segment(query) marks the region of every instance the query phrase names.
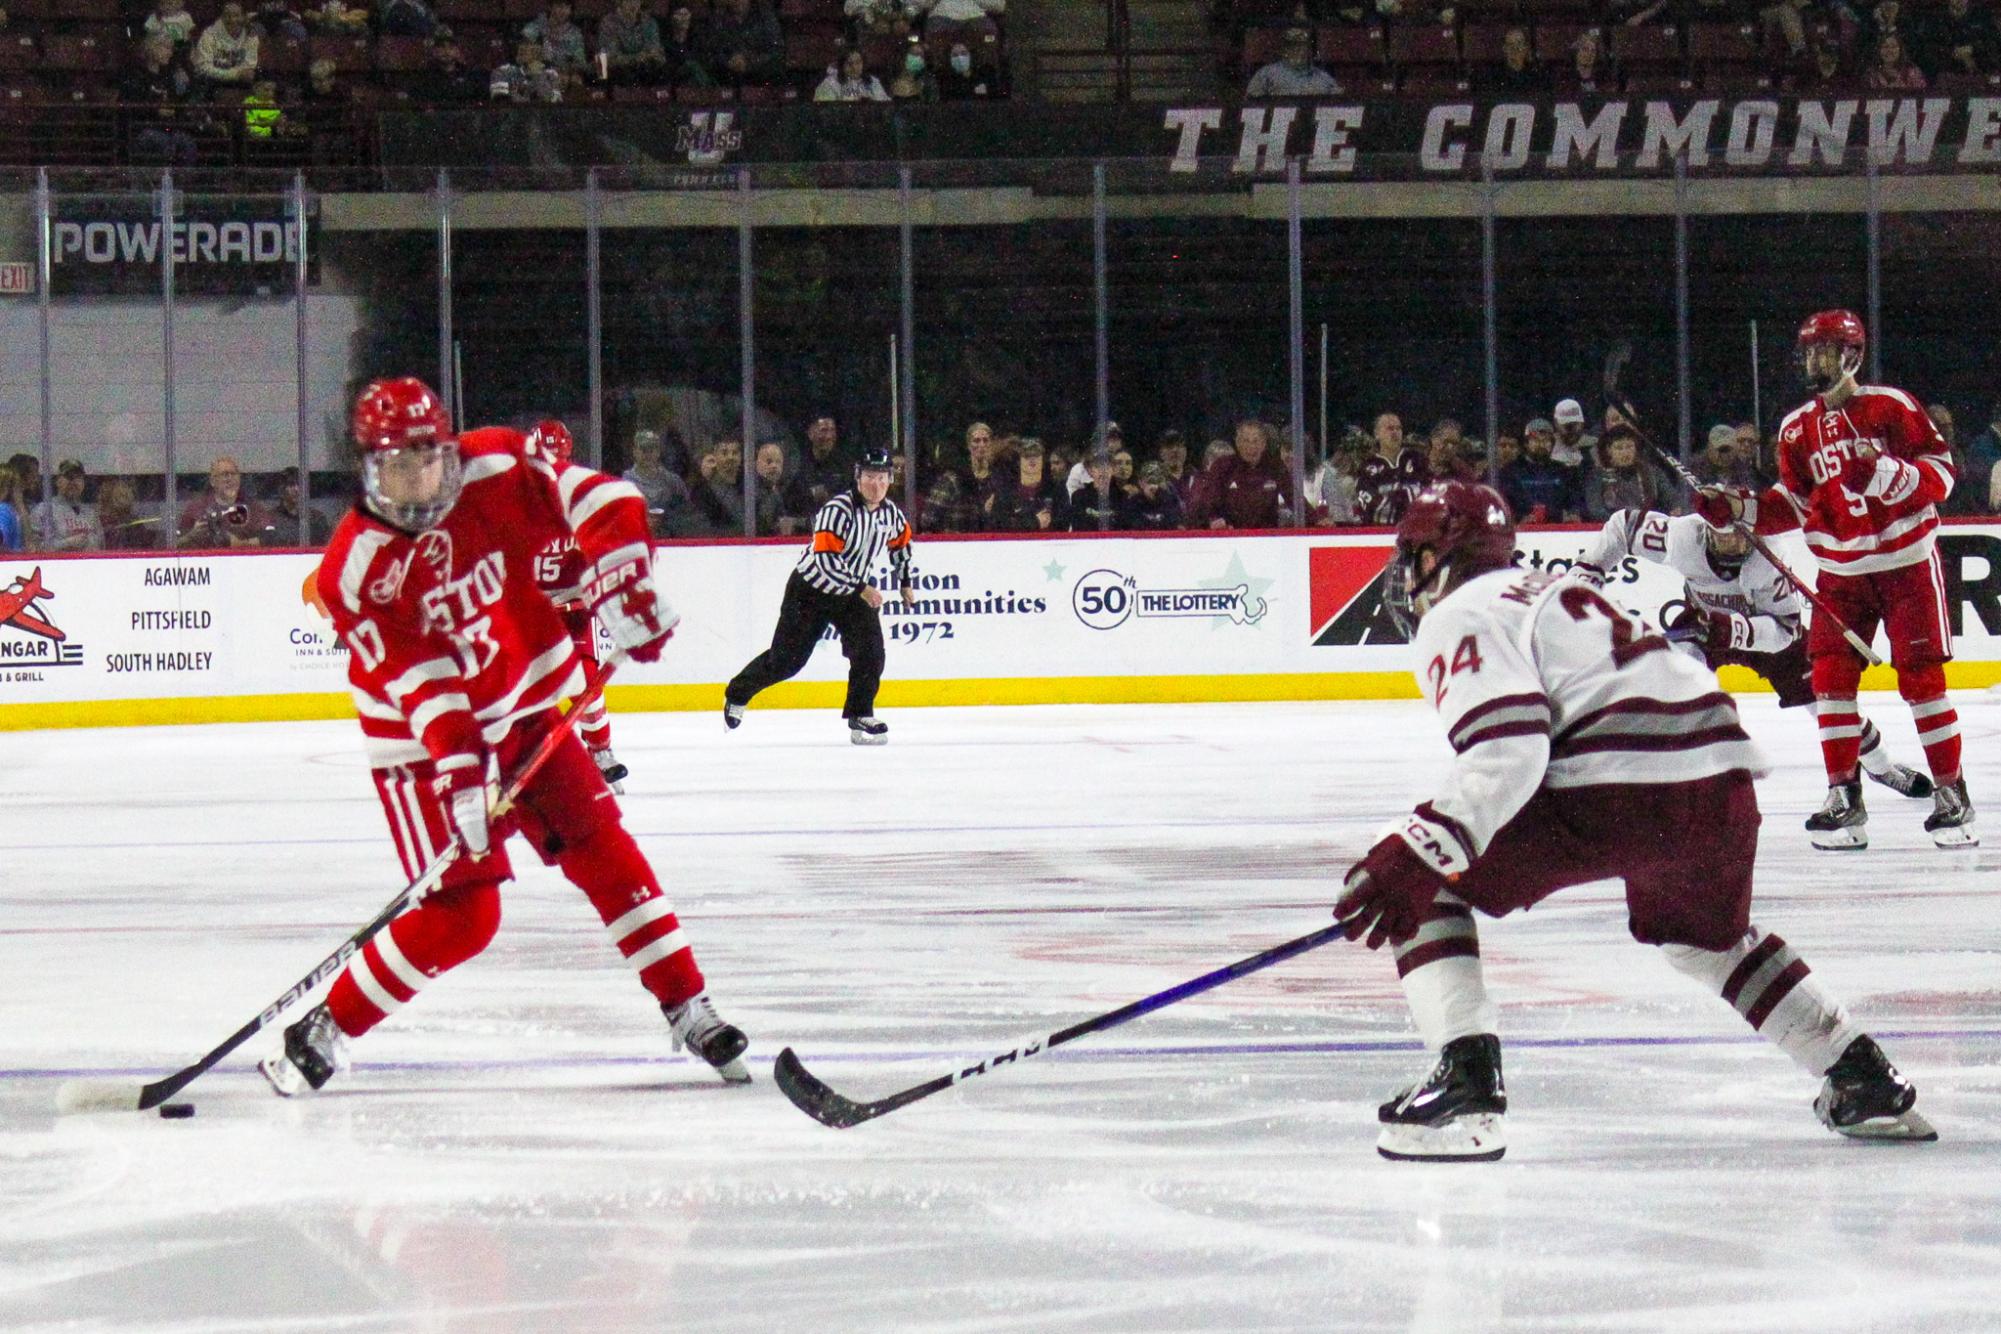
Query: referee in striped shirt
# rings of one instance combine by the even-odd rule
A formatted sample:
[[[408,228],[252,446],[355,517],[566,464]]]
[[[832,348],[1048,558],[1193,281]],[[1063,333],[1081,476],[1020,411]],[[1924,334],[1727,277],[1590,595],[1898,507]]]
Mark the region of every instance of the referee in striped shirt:
[[[830,624],[838,631],[850,669],[844,713],[854,745],[881,745],[887,742],[887,726],[872,715],[885,660],[884,642],[879,613],[883,597],[870,581],[870,573],[885,551],[906,608],[915,603],[911,563],[911,531],[903,511],[887,498],[893,466],[887,450],[869,449],[856,466],[854,488],[827,501],[815,516],[811,541],[788,580],[771,646],[733,677],[726,689],[724,715],[727,728],[737,728],[750,701],[765,688],[794,676],[805,667],[819,639]]]

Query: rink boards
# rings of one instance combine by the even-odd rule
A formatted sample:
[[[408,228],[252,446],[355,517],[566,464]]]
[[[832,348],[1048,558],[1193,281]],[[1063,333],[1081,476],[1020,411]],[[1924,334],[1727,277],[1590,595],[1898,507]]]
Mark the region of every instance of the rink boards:
[[[1381,532],[919,540],[917,606],[885,605],[888,657],[881,706],[1415,697],[1407,650],[1380,610],[1380,585],[1391,536]],[[308,552],[10,559],[0,560],[0,728],[339,717],[350,714],[344,648],[301,592],[318,559]],[[659,579],[684,621],[662,663],[624,668],[609,695],[615,709],[716,709],[724,682],[767,643],[798,541],[663,545],[656,560]],[[1961,689],[2001,682],[2001,524],[1953,524],[1941,532],[1940,553],[1958,644],[1948,680]],[[838,707],[846,668],[837,642],[826,642],[800,678],[761,695],[757,707]],[[1610,585],[1615,600],[1653,620],[1681,588],[1662,568],[1629,559]],[[1563,568],[1584,550],[1594,528],[1524,531],[1518,557],[1525,566]],[[1804,573],[1812,564],[1794,533],[1781,550]],[[1753,676],[1726,670],[1725,683],[1735,689],[1762,688]],[[1874,669],[1864,685],[1890,687],[1888,671]]]

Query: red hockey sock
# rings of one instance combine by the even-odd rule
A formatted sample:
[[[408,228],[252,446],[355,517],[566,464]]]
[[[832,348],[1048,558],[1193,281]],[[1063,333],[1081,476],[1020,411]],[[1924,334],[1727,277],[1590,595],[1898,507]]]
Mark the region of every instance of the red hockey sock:
[[[352,1038],[360,1036],[413,999],[434,978],[481,952],[491,942],[500,922],[500,900],[497,883],[484,882],[436,892],[397,919],[368,943],[337,980],[327,1000],[328,1007],[340,1029]]]
[[[1819,698],[1816,712],[1825,767],[1830,784],[1856,781],[1862,730],[1855,694],[1850,693],[1846,697],[1826,696]]]
[[[1956,781],[1961,775],[1961,742],[1957,711],[1943,692],[1927,699],[1911,699],[1910,707],[1934,782],[1941,785]]]
[[[661,1004],[677,1005],[700,993],[706,984],[679,922],[641,851],[621,825],[607,824],[593,839],[564,851],[558,863],[566,876],[586,894],[600,915],[614,944],[638,973],[642,984]]]
[[[576,731],[587,749],[593,751],[603,750],[610,745],[610,724],[602,698],[599,694],[583,711]],[[590,641],[586,639],[580,642],[579,649],[587,689],[595,686],[603,674],[603,667],[589,655]]]

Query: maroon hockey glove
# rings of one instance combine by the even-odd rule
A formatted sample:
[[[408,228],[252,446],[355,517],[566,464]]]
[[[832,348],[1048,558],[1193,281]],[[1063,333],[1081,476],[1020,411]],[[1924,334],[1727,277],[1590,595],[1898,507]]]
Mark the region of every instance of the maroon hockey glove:
[[[680,619],[657,590],[650,571],[650,552],[643,549],[624,559],[608,558],[584,590],[584,597],[598,623],[603,625],[615,645],[636,661],[647,662],[657,661]]]
[[[1356,940],[1367,934],[1366,947],[1377,950],[1386,940],[1400,946],[1415,934],[1447,878],[1419,856],[1400,835],[1393,834],[1380,841],[1347,873],[1345,891],[1334,907],[1334,916],[1345,925],[1347,939]]]

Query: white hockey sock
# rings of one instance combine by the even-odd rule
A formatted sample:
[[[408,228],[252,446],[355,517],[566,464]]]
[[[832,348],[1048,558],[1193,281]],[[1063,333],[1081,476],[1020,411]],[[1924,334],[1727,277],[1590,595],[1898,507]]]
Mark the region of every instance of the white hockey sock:
[[[1851,1021],[1843,1005],[1816,980],[1802,957],[1781,939],[1753,925],[1739,943],[1726,951],[1709,951],[1686,945],[1666,944],[1661,950],[1678,970],[1705,984],[1733,1005],[1751,1026],[1816,1078],[1825,1073],[1862,1029]]]
[[[1429,918],[1410,941],[1395,948],[1401,982],[1421,1037],[1434,1052],[1457,1038],[1498,1031],[1498,1013],[1485,988],[1475,923],[1467,905],[1448,893],[1440,893]]]

